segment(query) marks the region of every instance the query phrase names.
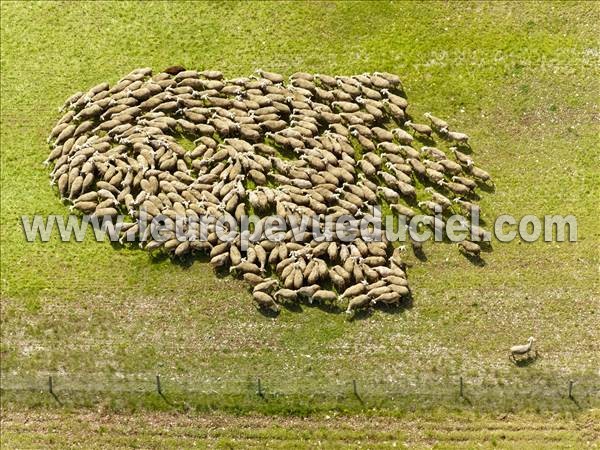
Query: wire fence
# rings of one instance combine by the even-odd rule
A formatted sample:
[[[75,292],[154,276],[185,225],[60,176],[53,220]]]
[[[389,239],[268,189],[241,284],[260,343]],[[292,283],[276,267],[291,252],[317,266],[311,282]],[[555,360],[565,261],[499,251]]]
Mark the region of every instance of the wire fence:
[[[252,403],[267,400],[293,403],[301,401],[315,406],[357,400],[359,406],[400,407],[404,408],[453,404],[459,401],[474,408],[508,407],[529,407],[545,409],[586,408],[600,406],[600,377],[589,376],[576,379],[561,377],[525,380],[521,379],[505,380],[460,376],[453,378],[420,378],[375,381],[356,378],[318,379],[308,376],[304,379],[283,379],[266,375],[235,378],[176,376],[158,373],[116,374],[69,374],[51,373],[31,375],[21,375],[14,373],[4,373],[1,378],[0,387],[4,398],[10,395],[9,401],[19,402],[19,397],[25,395],[43,398],[53,398],[61,405],[65,399],[76,405],[78,398],[122,398],[128,395],[138,396],[155,395],[169,404],[184,402],[191,404],[209,401],[214,407],[218,407],[220,401],[229,403],[236,399],[251,409]]]

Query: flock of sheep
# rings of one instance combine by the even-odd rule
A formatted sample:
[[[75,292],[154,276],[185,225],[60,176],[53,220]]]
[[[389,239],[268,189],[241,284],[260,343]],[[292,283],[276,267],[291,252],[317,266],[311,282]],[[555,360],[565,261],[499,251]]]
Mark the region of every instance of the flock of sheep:
[[[434,211],[471,213],[476,207],[474,190],[491,177],[472,162],[467,135],[453,130],[448,123],[428,113],[424,123],[413,122],[407,112],[408,104],[398,77],[387,72],[336,77],[296,72],[286,80],[280,74],[258,71],[254,76],[225,80],[221,72],[188,70],[176,65],[154,75],[149,67],[134,70],[111,87],[106,82],[69,97],[63,108],[64,114],[50,134],[51,151],[46,163],[53,164],[51,178],[62,198],[83,214],[115,218],[123,212],[132,219],[121,231],[122,242],[134,240],[150,251],[164,251],[179,257],[195,251],[208,252],[213,267],[233,271],[253,286],[253,297],[259,307],[278,311],[280,303],[301,301],[343,304],[348,312],[378,304],[398,304],[410,294],[402,256],[403,248],[385,240],[371,242],[357,237],[353,242],[314,239],[310,231],[297,234],[298,220],[289,220],[284,240],[277,242],[266,239],[242,247],[239,239],[221,243],[213,224],[206,239],[198,239],[198,230],[191,221],[184,230],[188,239],[177,239],[172,227],[177,216],[241,217],[251,213],[264,217],[274,213],[287,219],[323,215],[332,220],[343,215],[367,218],[377,204],[408,218],[425,213],[435,223]],[[146,233],[140,236],[139,215],[142,208],[150,217],[164,215],[168,223],[159,240]],[[479,255],[480,245],[469,240],[459,243],[463,252]]]

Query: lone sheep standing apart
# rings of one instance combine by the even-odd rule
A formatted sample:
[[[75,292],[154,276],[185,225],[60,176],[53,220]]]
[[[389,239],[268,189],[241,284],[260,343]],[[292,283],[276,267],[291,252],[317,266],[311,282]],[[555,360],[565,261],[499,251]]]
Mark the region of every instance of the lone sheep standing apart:
[[[524,355],[529,353],[532,347],[533,342],[535,341],[534,337],[529,337],[527,344],[521,345],[516,345],[510,348],[511,356],[514,360],[516,354],[517,355]]]

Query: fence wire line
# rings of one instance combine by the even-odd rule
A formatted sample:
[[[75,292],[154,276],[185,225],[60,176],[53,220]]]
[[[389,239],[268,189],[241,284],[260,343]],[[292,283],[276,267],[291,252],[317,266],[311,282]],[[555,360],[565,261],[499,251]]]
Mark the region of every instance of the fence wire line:
[[[167,375],[140,373],[121,377],[99,374],[84,374],[80,375],[53,373],[34,376],[22,376],[4,373],[0,375],[0,389],[5,392],[98,393],[127,393],[138,394],[158,392],[162,394],[219,395],[244,395],[258,392],[272,396],[341,396],[353,393],[373,397],[392,397],[414,396],[426,398],[451,398],[463,393],[467,396],[482,396],[489,395],[547,398],[559,398],[568,396],[567,394],[600,402],[600,381],[593,379],[562,379],[533,381],[520,379],[489,382],[474,381],[468,377],[391,381],[387,380],[376,382],[353,378],[330,380],[316,379],[308,376],[304,379],[294,378],[283,380],[267,376],[247,377],[243,379],[190,377],[186,379],[172,378]]]

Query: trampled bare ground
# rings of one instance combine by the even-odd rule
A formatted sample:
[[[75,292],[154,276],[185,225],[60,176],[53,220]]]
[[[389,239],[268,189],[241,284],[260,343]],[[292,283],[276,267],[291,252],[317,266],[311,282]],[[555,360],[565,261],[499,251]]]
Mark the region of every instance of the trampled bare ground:
[[[116,415],[101,411],[85,411],[62,413],[43,411],[8,412],[2,414],[3,444],[6,448],[66,448],[207,448],[253,448],[257,447],[280,448],[384,448],[408,446],[412,448],[483,447],[530,449],[553,448],[595,448],[600,440],[599,418],[597,411],[573,417],[525,415],[496,415],[418,416],[410,415],[400,418],[337,415],[303,418],[259,416],[233,416],[216,413],[205,415],[186,415],[167,413],[153,413]]]

